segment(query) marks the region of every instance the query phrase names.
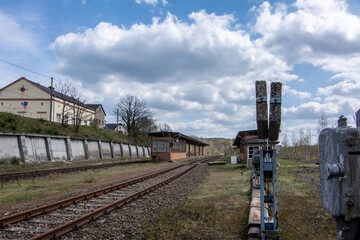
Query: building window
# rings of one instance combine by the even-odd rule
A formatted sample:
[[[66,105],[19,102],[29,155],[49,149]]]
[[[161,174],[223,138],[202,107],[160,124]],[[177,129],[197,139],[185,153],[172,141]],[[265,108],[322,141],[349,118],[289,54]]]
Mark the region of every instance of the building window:
[[[259,150],[259,147],[255,146],[249,146],[248,149],[248,159],[252,159],[253,157],[254,150]]]
[[[3,102],[1,102],[1,105],[3,105]]]
[[[59,122],[60,124],[61,120],[61,114],[56,114],[56,122]]]
[[[65,116],[64,119],[64,123],[67,124],[68,122],[68,116]]]
[[[154,140],[156,141],[152,141],[152,151],[155,152],[169,152],[169,142],[166,140]]]
[[[84,125],[87,125],[87,120],[84,120]]]
[[[43,106],[43,103],[41,103],[41,106]]]
[[[186,147],[185,142],[175,142],[177,141],[171,143],[172,148],[172,152],[186,152],[185,147]]]

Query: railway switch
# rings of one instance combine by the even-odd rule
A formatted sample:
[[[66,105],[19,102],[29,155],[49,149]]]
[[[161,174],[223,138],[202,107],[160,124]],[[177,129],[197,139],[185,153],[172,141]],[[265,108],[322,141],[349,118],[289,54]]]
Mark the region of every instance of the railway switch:
[[[360,239],[360,127],[354,128],[347,126],[347,122],[345,117],[341,116],[338,121],[338,126],[335,128],[328,128],[323,130],[319,136],[320,164],[320,179],[322,202],[323,207],[334,218],[336,225],[336,229],[339,240],[351,240]]]

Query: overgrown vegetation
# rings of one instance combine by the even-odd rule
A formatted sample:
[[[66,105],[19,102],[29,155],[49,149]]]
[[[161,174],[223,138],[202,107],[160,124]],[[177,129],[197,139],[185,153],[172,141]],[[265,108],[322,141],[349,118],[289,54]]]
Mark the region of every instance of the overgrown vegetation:
[[[304,239],[313,240],[336,239],[335,226],[332,217],[323,210],[321,203],[319,176],[319,168],[313,163],[288,160],[279,159],[280,167],[278,167],[278,185],[279,215],[280,239]]]
[[[250,171],[243,165],[222,165],[209,168],[209,175],[205,182],[192,194],[183,202],[177,206],[165,211],[154,221],[145,226],[143,232],[145,239],[245,239],[245,235],[247,224],[250,201],[249,197],[250,185],[249,186]]]
[[[130,168],[127,166],[119,166],[106,169],[90,170],[83,172],[67,173],[65,178],[63,174],[54,174],[43,177],[32,179],[7,182],[6,184],[1,185],[0,192],[0,214],[11,211],[20,206],[33,205],[61,197],[61,196],[87,189],[92,189],[121,180],[131,177],[151,172],[167,166],[166,163],[147,163],[149,164],[134,165]]]
[[[73,127],[70,125],[64,125],[63,127],[61,123],[51,122],[41,119],[36,119],[24,117],[10,113],[0,112],[0,132],[15,133],[43,134],[48,135],[64,135],[68,136],[89,138],[109,140],[125,142],[134,142],[135,139],[117,133],[108,129],[99,129],[95,127],[87,126],[80,126],[79,131],[75,132]],[[147,137],[142,137],[135,141],[147,145],[148,141]]]
[[[232,151],[233,151],[232,146],[232,140],[230,139],[222,138],[197,138],[201,141],[208,143],[210,146],[210,147],[206,149],[209,151],[209,154],[218,154],[231,155]],[[198,137],[193,136],[192,137],[196,138]]]
[[[315,135],[309,130],[305,130],[301,128],[299,131],[298,136],[293,132],[290,140],[286,133],[285,133],[282,140],[282,147],[280,152],[279,157],[287,159],[304,160],[308,162],[312,161],[313,162],[318,162],[318,154],[319,148],[318,144],[312,144],[312,140],[315,136],[317,139],[317,135]]]

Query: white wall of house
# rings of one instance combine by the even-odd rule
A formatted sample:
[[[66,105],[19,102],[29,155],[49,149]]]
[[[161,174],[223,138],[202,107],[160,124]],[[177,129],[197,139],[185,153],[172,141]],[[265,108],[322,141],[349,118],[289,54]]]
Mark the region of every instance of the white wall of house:
[[[125,128],[121,125],[119,125],[113,130],[116,131],[124,135],[128,135],[128,133],[126,129],[127,128]]]

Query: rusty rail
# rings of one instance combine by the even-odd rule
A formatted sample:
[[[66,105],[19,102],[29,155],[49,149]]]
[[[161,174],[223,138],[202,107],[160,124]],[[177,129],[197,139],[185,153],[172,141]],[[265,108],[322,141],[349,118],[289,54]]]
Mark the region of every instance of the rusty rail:
[[[0,229],[4,229],[7,225],[13,223],[39,215],[71,204],[76,203],[82,200],[103,194],[118,189],[152,178],[168,172],[183,166],[185,165],[180,165],[175,167],[169,168],[153,173],[131,180],[112,186],[101,189],[77,196],[49,204],[36,208],[25,211],[1,218],[0,219]]]
[[[95,197],[141,182],[166,173],[182,167],[188,166],[185,170],[142,190],[136,192],[128,196],[118,200],[108,205],[94,210],[76,219],[70,221],[48,231],[32,237],[31,239],[53,239],[65,234],[91,221],[140,197],[145,194],[154,190],[157,188],[170,182],[186,173],[198,165],[193,160],[192,164],[181,164],[177,166],[158,171],[112,186],[111,186],[74,197],[36,208],[1,218],[0,219],[0,229],[4,229],[14,223],[24,220],[28,220],[33,217],[48,213],[51,211],[70,205],[74,203],[76,204],[83,200],[87,200],[93,197]],[[201,163],[212,160],[217,156],[212,156],[208,158],[195,161]]]
[[[181,172],[161,182],[147,188],[143,190],[137,192],[127,197],[105,206],[85,215],[62,225],[56,228],[51,229],[51,230],[37,236],[31,238],[31,240],[44,239],[55,239],[73,230],[78,228],[87,223],[109,212],[130,202],[139,197],[160,187],[161,186],[166,184],[183,175],[192,169],[196,167],[196,165],[193,165]]]

